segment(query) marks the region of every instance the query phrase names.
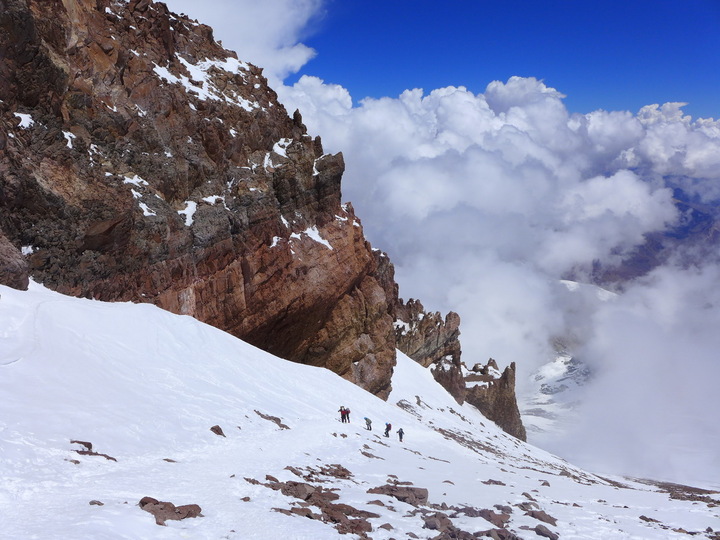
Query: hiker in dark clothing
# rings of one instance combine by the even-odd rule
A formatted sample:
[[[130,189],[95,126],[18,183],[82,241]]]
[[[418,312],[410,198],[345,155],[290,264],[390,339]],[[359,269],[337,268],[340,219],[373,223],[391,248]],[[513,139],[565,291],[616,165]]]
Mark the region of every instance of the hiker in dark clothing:
[[[385,431],[384,433],[385,437],[389,437],[389,434],[392,428],[392,427],[390,423],[386,423],[385,427]]]
[[[347,421],[346,416],[346,410],[344,406],[341,406],[339,410],[341,422],[344,423]]]
[[[399,441],[402,442],[403,440],[404,431],[401,427],[397,432],[399,437]]]
[[[372,421],[367,417],[364,418],[364,419],[366,423],[366,429],[370,431],[371,429],[372,431]]]
[[[350,409],[345,408],[345,414],[346,422],[349,423],[350,423]]]

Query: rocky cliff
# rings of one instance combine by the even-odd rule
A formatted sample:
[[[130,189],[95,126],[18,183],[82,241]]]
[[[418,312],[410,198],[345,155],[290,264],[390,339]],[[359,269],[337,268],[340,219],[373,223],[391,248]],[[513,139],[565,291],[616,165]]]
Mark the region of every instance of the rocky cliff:
[[[508,433],[522,440],[526,440],[526,434],[517,403],[515,391],[515,364],[513,363],[501,373],[494,358],[486,364],[475,364],[469,371],[461,359],[460,332],[460,316],[451,311],[444,319],[439,312],[428,313],[420,301],[411,299],[406,303],[399,299],[394,311],[396,316],[395,326],[397,347],[415,361],[430,368],[435,379],[439,383],[461,404],[466,401],[475,406],[487,417]]]
[[[458,315],[426,314],[420,301],[400,302],[393,267],[386,255],[371,249],[350,204],[341,204],[342,155],[325,155],[320,139],[309,137],[298,111],[290,117],[258,68],[242,61],[215,41],[211,29],[149,0],[0,0],[0,283],[23,289],[31,277],[60,292],[108,301],[149,302],[176,313],[190,315],[229,332],[282,358],[329,368],[380,397],[388,396],[396,346],[426,366],[444,364],[434,375],[461,402],[466,397],[460,362]]]
[[[460,404],[464,403],[466,390],[461,369],[461,348],[459,339],[460,316],[451,311],[444,319],[439,312],[428,313],[420,301],[411,299],[406,303],[400,299],[395,309],[396,318],[395,329],[398,348],[410,357],[425,367],[431,367],[435,378],[456,400]]]
[[[527,440],[526,431],[522,422],[515,393],[516,367],[514,361],[501,374],[495,360],[490,358],[487,364],[477,364],[469,371],[465,373],[464,379],[467,386],[466,401],[476,407],[489,419],[493,421],[508,433],[524,441]]]
[[[327,366],[381,397],[388,393],[395,351],[391,309],[394,302],[375,279],[376,261],[350,205],[341,205],[340,181],[344,167],[342,156],[324,154],[320,140],[309,137],[298,112],[290,118],[257,67],[244,63],[214,41],[211,28],[169,12],[164,4],[141,0],[5,0],[0,3],[0,231],[1,273],[4,283],[22,287],[24,267],[37,280],[61,292],[100,299],[151,302],[173,312],[191,315],[232,333],[282,357],[309,364]]]

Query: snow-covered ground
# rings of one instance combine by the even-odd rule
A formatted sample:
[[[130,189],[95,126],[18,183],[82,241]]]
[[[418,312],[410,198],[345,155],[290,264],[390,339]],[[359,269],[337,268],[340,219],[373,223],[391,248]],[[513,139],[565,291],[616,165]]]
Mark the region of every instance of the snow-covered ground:
[[[442,511],[456,528],[473,533],[497,527],[476,514],[482,509],[508,515],[506,527],[521,538],[536,538],[539,524],[564,539],[657,539],[714,537],[708,528],[720,530],[720,494],[674,488],[675,499],[656,485],[586,473],[547,453],[508,436],[469,405],[460,406],[435,383],[429,371],[399,353],[391,397],[386,403],[326,370],[285,362],[189,317],[172,315],[150,305],[114,304],[65,297],[33,284],[27,293],[0,287],[0,539],[277,539],[322,539],[340,536],[335,523],[278,512],[302,506],[302,499],[284,495],[278,485],[293,481],[333,490],[346,512],[371,511],[369,538],[435,538],[440,532],[426,527],[426,519]],[[203,516],[160,525],[137,504],[145,495],[178,505],[199,504]],[[406,483],[428,490],[428,502],[413,505],[386,494],[368,493],[371,488]],[[340,423],[336,412],[342,404],[351,409],[351,424]],[[77,454],[86,447],[70,440],[91,441],[93,451],[109,456]],[[385,421],[393,424],[391,438],[381,436]],[[373,432],[364,429],[364,416],[373,419]],[[402,426],[406,438],[400,443],[396,431]],[[223,429],[224,437],[210,431],[214,425]],[[308,507],[318,517],[319,507]],[[477,511],[457,512],[467,506]]]

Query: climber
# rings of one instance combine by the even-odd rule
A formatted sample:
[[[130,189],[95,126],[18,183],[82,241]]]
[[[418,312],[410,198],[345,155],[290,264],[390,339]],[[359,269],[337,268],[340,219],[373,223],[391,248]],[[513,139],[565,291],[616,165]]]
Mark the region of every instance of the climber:
[[[385,437],[389,437],[389,434],[392,428],[391,424],[390,423],[386,423],[385,426],[385,431],[384,433]]]
[[[348,423],[350,423],[350,409],[346,408],[345,411],[345,416],[346,420],[344,420]]]
[[[366,429],[370,431],[371,429],[372,431],[372,421],[367,417],[364,418],[364,419],[366,423]]]
[[[397,432],[399,437],[399,441],[402,442],[403,440],[404,431],[401,427]]]
[[[341,422],[344,423],[348,420],[346,420],[347,411],[344,406],[341,406],[339,410]]]

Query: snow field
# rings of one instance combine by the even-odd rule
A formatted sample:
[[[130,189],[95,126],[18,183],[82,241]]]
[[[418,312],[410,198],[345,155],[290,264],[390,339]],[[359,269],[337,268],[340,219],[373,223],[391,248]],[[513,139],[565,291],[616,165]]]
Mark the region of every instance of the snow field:
[[[434,382],[429,371],[399,353],[390,398],[385,403],[327,370],[285,362],[189,317],[173,315],[150,305],[114,304],[65,297],[33,284],[26,293],[0,286],[0,492],[1,538],[190,539],[327,539],[339,536],[331,524],[272,511],[300,502],[267,487],[250,483],[244,478],[265,482],[268,474],[282,481],[305,481],[285,467],[294,467],[304,473],[338,463],[353,473],[347,480],[317,474],[309,483],[338,490],[339,502],[381,515],[370,519],[373,539],[398,538],[411,532],[424,539],[438,534],[425,528],[416,508],[385,495],[367,494],[367,490],[397,479],[429,490],[429,503],[492,509],[497,504],[512,506],[528,501],[527,494],[559,523],[546,526],[566,538],[688,538],[684,535],[638,519],[641,514],[660,521],[663,525],[694,531],[720,527],[718,512],[701,503],[672,500],[648,486],[635,483],[625,490],[505,434],[469,405],[460,406]],[[136,505],[143,496],[202,507],[203,517],[155,525],[153,517]],[[540,523],[514,506],[509,528],[530,539],[536,533],[518,529]],[[481,517],[453,517],[454,525],[470,532],[494,527]],[[92,442],[93,450],[118,460],[78,455],[72,439]],[[337,411],[341,404],[351,409],[351,424],[340,423]],[[386,420],[393,424],[391,438],[381,436]],[[258,415],[278,417],[288,430]],[[365,430],[363,416],[373,419],[373,432]],[[213,425],[220,425],[226,438],[210,432]],[[402,426],[406,435],[400,444],[396,432]],[[394,530],[378,528],[388,522]],[[379,499],[385,506],[367,503]]]

